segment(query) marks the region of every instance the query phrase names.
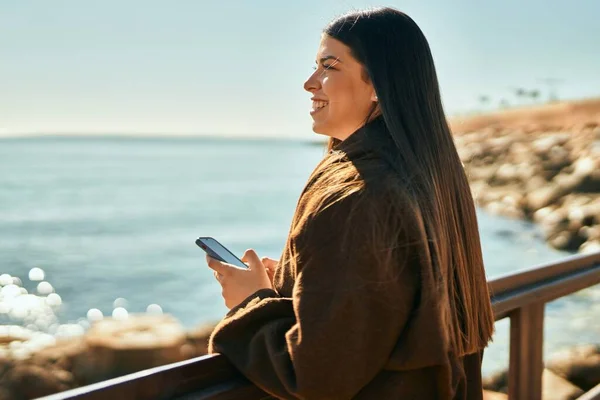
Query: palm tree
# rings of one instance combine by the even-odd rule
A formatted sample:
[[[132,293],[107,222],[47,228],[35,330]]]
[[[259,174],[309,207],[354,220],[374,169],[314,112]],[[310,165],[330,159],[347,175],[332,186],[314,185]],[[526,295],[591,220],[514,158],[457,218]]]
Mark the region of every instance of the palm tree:
[[[515,94],[519,99],[524,98],[527,96],[527,91],[523,88],[519,88],[515,89]]]
[[[487,105],[490,101],[490,97],[486,95],[480,95],[478,99],[484,109]]]
[[[553,78],[545,78],[543,79],[538,79],[538,81],[547,85],[548,87],[549,96],[548,100],[549,102],[553,102],[558,101],[559,97],[557,93],[556,86],[561,84],[565,82],[563,79]]]

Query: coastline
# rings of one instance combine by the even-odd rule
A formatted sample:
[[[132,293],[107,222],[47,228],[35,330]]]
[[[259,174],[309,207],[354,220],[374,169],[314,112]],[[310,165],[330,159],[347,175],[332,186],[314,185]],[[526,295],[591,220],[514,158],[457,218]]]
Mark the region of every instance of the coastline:
[[[127,319],[109,318],[98,321],[82,336],[59,340],[28,354],[15,352],[27,342],[29,333],[21,327],[4,327],[0,332],[0,346],[12,348],[12,354],[5,350],[0,356],[0,399],[31,399],[83,386],[159,366],[186,360],[207,354],[208,337],[213,329],[213,325],[204,325],[186,332],[178,321],[169,315],[132,314]],[[544,399],[575,399],[600,383],[600,344],[575,346],[555,353],[545,362],[543,385]],[[506,370],[484,377],[483,382],[485,393],[484,399],[506,399],[508,375]],[[10,345],[18,341],[20,346]]]
[[[598,148],[600,125],[590,119],[573,125],[551,126],[534,129],[524,123],[521,127],[515,122],[456,132],[457,147],[465,166],[477,204],[488,212],[513,218],[534,221],[544,229],[546,241],[555,247],[570,251],[593,251],[597,245],[598,221]],[[182,328],[178,321],[166,315],[141,315],[131,314],[128,320],[109,318],[94,323],[86,333],[79,327],[74,337],[61,339],[18,327],[2,326],[0,330],[0,398],[29,398],[64,390],[127,373],[205,354],[206,341],[212,326],[203,326],[189,330]],[[495,390],[504,390],[501,372],[486,379],[486,387]],[[598,369],[600,363],[595,354],[580,349],[571,351],[575,353],[585,353],[585,359],[598,361],[589,367]],[[0,283],[5,295],[17,295],[14,283]],[[36,298],[52,307],[55,299],[25,294],[30,299]],[[561,375],[553,370],[554,375],[569,376],[566,371]],[[121,340],[126,336],[132,341]]]
[[[577,131],[565,132],[556,131],[528,133],[517,130],[496,130],[490,129],[480,132],[464,134],[456,137],[457,147],[467,173],[476,204],[489,212],[509,217],[534,221],[542,227],[546,241],[554,248],[568,251],[591,252],[600,250],[600,125],[589,125]]]

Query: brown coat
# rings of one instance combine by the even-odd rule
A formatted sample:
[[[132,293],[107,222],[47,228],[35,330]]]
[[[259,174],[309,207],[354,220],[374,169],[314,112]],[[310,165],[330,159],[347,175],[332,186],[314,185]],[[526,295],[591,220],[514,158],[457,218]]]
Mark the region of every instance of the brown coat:
[[[274,281],[274,290],[260,290],[230,311],[214,330],[210,340],[210,353],[222,353],[252,382],[277,398],[318,400],[323,399],[435,399],[482,400],[481,352],[461,357],[454,356],[449,348],[442,310],[443,297],[437,295],[435,274],[427,256],[427,243],[414,219],[386,183],[395,176],[393,169],[369,138],[378,123],[371,123],[356,132],[326,156],[313,173],[300,199]],[[392,226],[404,226],[398,233],[398,245],[383,259],[381,250],[372,242],[373,230],[372,221],[383,221]],[[335,194],[327,194],[326,188],[341,188]]]

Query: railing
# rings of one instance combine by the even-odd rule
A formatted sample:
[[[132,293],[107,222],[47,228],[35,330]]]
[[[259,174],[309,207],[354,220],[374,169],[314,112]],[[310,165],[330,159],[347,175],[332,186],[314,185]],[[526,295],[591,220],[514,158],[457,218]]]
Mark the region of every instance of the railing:
[[[543,328],[545,303],[600,283],[600,252],[589,255],[570,257],[561,262],[539,266],[495,279],[489,282],[496,319],[510,318],[510,347],[508,381],[509,400],[541,400],[543,361]],[[223,356],[212,355],[151,369],[46,397],[45,400],[61,400],[82,399],[87,400],[156,399],[258,400],[270,397],[241,376]],[[600,400],[600,385],[582,396],[579,400]]]

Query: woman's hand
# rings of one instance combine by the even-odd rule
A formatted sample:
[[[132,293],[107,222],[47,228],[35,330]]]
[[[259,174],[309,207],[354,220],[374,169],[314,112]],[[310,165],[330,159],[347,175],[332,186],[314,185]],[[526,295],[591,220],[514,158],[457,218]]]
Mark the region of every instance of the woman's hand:
[[[208,256],[207,259],[208,266],[215,271],[215,277],[222,287],[222,295],[225,301],[225,305],[230,309],[238,305],[249,296],[261,289],[272,288],[272,274],[269,274],[266,266],[259,258],[254,250],[248,249],[241,259],[250,267],[247,270],[228,264],[219,261]]]
[[[273,277],[279,263],[279,261],[268,257],[263,257],[261,260],[263,264],[267,270],[267,274],[271,282],[272,285],[273,283]]]

